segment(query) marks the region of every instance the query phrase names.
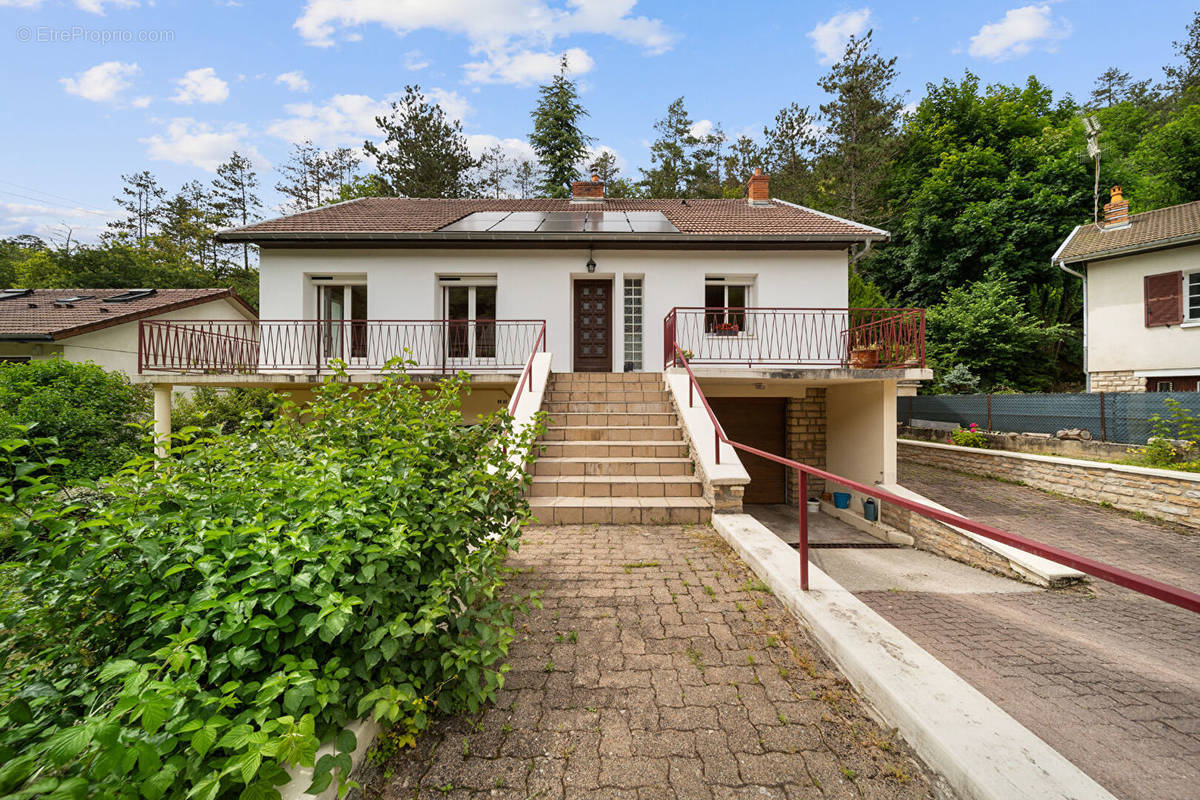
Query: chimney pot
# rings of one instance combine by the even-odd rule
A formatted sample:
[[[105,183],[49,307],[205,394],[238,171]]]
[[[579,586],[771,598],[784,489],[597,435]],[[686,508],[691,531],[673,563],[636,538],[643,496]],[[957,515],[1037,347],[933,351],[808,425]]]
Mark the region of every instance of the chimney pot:
[[[601,180],[597,174],[593,174],[590,181],[574,181],[572,184],[572,202],[603,202],[605,196],[604,191],[605,183]]]
[[[756,167],[753,174],[748,181],[747,188],[748,203],[755,206],[762,205],[769,205],[770,201],[769,186],[769,176],[763,173],[761,168]]]
[[[1112,187],[1110,194],[1110,202],[1104,205],[1104,219],[1103,230],[1111,230],[1123,228],[1130,226],[1129,211],[1129,202],[1123,198],[1122,186],[1117,185]]]

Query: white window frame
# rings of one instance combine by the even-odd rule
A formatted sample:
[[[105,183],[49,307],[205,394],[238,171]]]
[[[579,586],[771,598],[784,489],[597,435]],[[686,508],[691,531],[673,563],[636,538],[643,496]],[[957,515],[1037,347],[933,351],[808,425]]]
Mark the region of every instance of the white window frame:
[[[1183,299],[1184,322],[1195,323],[1200,323],[1200,270],[1184,271],[1182,289]]]
[[[449,288],[464,287],[468,289],[468,322],[474,323],[478,322],[477,309],[477,288],[482,287],[496,288],[496,307],[495,316],[499,316],[499,300],[497,275],[458,275],[438,275],[440,312],[438,318],[444,321],[449,321]],[[493,327],[493,356],[478,356],[476,336],[478,329],[477,324],[470,324],[468,327],[467,356],[447,356],[447,363],[461,366],[481,362],[494,361],[496,357],[495,325]],[[448,337],[443,345],[449,351],[450,342]]]
[[[706,275],[705,280],[705,293],[703,305],[708,309],[707,296],[709,286],[718,286],[723,288],[723,304],[719,307],[730,308],[728,288],[732,286],[739,286],[744,288],[744,301],[742,307],[751,308],[755,306],[754,298],[756,287],[756,276],[736,275]],[[753,337],[753,320],[751,314],[743,314],[736,337]],[[727,337],[731,334],[719,334],[709,328],[710,318],[708,312],[705,312],[704,327],[705,335],[709,337]],[[730,315],[727,310],[721,320],[728,323]]]
[[[645,280],[643,275],[623,275],[622,280],[622,329],[623,333],[622,364],[624,369],[632,368],[635,372],[643,371],[645,352]],[[636,359],[629,358],[633,349],[637,351]],[[636,298],[636,304],[632,302]]]
[[[344,346],[345,338],[350,335],[352,343],[358,326],[352,325],[352,292],[355,287],[368,288],[366,276],[331,276],[327,279],[310,276],[310,281],[314,289],[315,313],[313,317],[318,323],[320,334],[319,345],[325,360],[344,357],[346,363],[352,365],[363,362],[369,357],[369,325],[361,330],[362,352],[356,355],[351,344],[349,353]],[[342,289],[341,305],[343,314],[340,320],[334,320],[325,315],[324,298],[335,289]],[[366,300],[368,307],[364,320],[369,316],[369,289]]]

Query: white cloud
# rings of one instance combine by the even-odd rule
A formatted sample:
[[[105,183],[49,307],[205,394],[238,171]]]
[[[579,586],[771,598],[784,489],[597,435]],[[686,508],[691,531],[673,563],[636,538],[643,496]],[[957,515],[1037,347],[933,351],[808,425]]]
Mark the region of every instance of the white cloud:
[[[374,138],[379,132],[374,118],[390,114],[390,102],[401,97],[394,94],[377,101],[368,95],[342,94],[333,96],[323,103],[308,102],[288,104],[284,107],[289,116],[272,122],[267,129],[268,133],[293,144],[308,140],[325,147],[361,144],[365,138]],[[456,92],[437,88],[426,90],[427,99],[440,105],[449,117],[461,120],[471,111],[467,100]]]
[[[81,206],[53,205],[38,203],[18,203],[0,202],[0,232],[13,235],[31,234],[50,241],[63,241],[69,229],[73,243],[83,240],[95,240],[105,228],[106,222],[119,216],[120,209],[94,209]]]
[[[706,136],[712,132],[714,124],[711,120],[703,119],[694,123],[690,129],[689,133],[694,137],[699,138]]]
[[[602,153],[611,153],[615,159],[615,165],[620,173],[624,173],[628,166],[626,159],[617,151],[613,148],[607,145],[600,145],[588,148],[588,155],[585,161],[585,166],[590,166],[598,157]]]
[[[117,8],[129,8],[136,7],[140,4],[135,0],[76,0],[76,5],[79,9],[102,16],[105,12],[105,5],[111,5]]]
[[[502,152],[512,160],[526,160],[536,161],[537,157],[527,140],[520,138],[502,138],[489,134],[471,134],[466,137],[468,148],[473,156],[477,158],[485,150],[497,145],[501,147]]]
[[[430,61],[418,50],[411,50],[404,53],[404,64],[405,68],[411,71],[419,71],[425,69],[430,65]]]
[[[551,52],[534,52],[528,50],[510,53],[494,53],[486,61],[464,64],[467,81],[475,83],[502,83],[526,86],[545,82],[552,76],[558,73],[562,54]],[[584,49],[572,48],[566,51],[570,74],[579,75],[589,72],[594,66],[594,61]]]
[[[287,86],[289,90],[297,92],[307,92],[310,88],[310,83],[305,77],[302,71],[297,70],[279,74],[275,80],[275,84],[283,84]]]
[[[229,95],[228,84],[217,76],[214,67],[192,69],[176,82],[179,88],[175,96],[170,99],[175,102],[184,104],[201,103],[220,103],[227,99]]]
[[[74,77],[60,78],[66,92],[94,102],[119,102],[121,93],[131,85],[130,79],[141,71],[136,63],[126,63],[118,61],[111,61],[99,64],[79,73]]]
[[[867,29],[871,13],[868,7],[856,10],[837,14],[824,22],[817,24],[807,35],[811,40],[822,64],[832,64],[842,57],[849,37],[862,35]]]
[[[361,36],[355,29],[376,23],[400,35],[424,28],[466,37],[472,52],[483,59],[465,65],[469,81],[527,83],[548,74],[545,63],[556,39],[579,34],[604,35],[642,47],[647,53],[656,54],[670,49],[676,37],[657,19],[632,15],[636,0],[567,0],[564,7],[552,6],[545,0],[392,0],[309,0],[294,26],[308,43],[319,46],[332,46],[338,38],[346,40]],[[587,69],[591,69],[591,59],[587,56]],[[421,64],[421,58],[414,58],[412,63]]]
[[[1008,10],[1002,20],[984,24],[976,35],[971,38],[968,50],[970,55],[995,61],[1002,61],[1026,54],[1039,42],[1046,44],[1048,49],[1053,49],[1052,42],[1067,37],[1071,31],[1071,26],[1065,19],[1054,17],[1048,4],[1022,6]]]
[[[147,148],[148,155],[153,159],[194,166],[212,172],[235,150],[251,159],[259,168],[269,168],[269,163],[259,153],[254,145],[247,142],[248,128],[242,123],[230,123],[218,130],[211,125],[191,118],[174,118],[167,124],[165,135],[156,135],[140,140]]]

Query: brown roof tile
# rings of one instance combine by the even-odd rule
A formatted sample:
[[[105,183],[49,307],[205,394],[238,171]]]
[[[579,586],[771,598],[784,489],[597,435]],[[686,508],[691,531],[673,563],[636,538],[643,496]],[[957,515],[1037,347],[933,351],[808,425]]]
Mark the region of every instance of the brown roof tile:
[[[251,239],[259,235],[268,240],[273,234],[312,235],[316,239],[327,233],[353,239],[353,234],[382,233],[432,233],[471,213],[482,211],[584,211],[592,209],[611,211],[660,211],[685,235],[733,236],[760,235],[823,237],[840,240],[850,237],[883,239],[886,232],[777,201],[765,206],[752,206],[742,199],[689,199],[685,204],[677,199],[608,199],[596,206],[573,204],[567,199],[528,199],[524,200],[363,198],[266,221],[224,232],[222,238]]]
[[[37,289],[29,295],[0,300],[0,338],[11,340],[27,337],[38,339],[49,337],[56,340],[223,298],[229,298],[242,305],[253,315],[253,309],[229,288],[198,288],[194,289],[159,289],[151,296],[123,303],[104,303],[103,299],[131,291],[127,289]],[[90,295],[95,298],[67,303],[55,303],[61,300]]]
[[[1127,251],[1153,249],[1157,246],[1166,246],[1183,237],[1200,236],[1200,200],[1132,215],[1128,227],[1103,230],[1092,224],[1080,226],[1069,239],[1058,256],[1058,260],[1067,263],[1097,259]]]

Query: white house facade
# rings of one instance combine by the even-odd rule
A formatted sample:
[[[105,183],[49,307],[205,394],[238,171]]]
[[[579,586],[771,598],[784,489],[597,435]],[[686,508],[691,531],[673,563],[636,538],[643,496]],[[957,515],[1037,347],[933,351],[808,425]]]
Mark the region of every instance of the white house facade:
[[[1111,202],[1106,205],[1104,222],[1078,226],[1053,257],[1057,265],[1084,280],[1085,367],[1091,391],[1197,391],[1200,378],[1200,201],[1131,215],[1120,187],[1114,187]]]

